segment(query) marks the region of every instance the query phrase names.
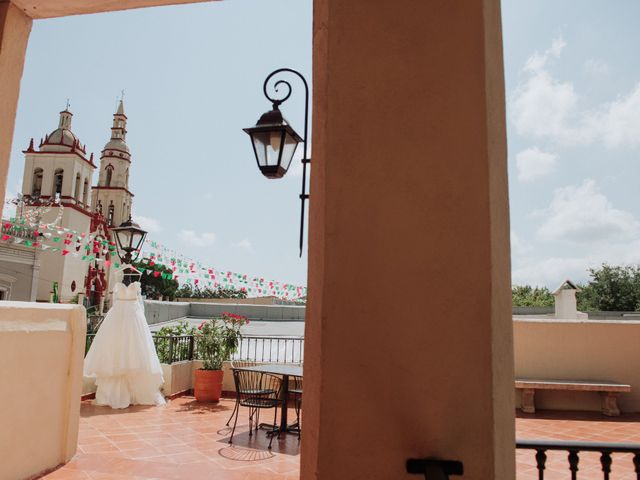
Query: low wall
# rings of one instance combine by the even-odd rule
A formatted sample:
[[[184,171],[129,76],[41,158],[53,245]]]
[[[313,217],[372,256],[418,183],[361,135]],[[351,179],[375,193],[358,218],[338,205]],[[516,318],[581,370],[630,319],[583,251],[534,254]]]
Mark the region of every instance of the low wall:
[[[619,398],[619,407],[624,412],[640,412],[640,322],[631,320],[621,321],[584,321],[539,319],[533,320],[515,319],[514,324],[515,377],[528,378],[583,380],[608,380],[632,385],[631,393],[621,394]],[[536,407],[542,409],[567,410],[600,410],[600,395],[594,392],[570,392],[536,391]],[[520,398],[518,393],[516,405],[520,406]]]
[[[149,325],[167,322],[189,316],[190,312],[190,303],[169,302],[149,300],[145,300],[145,316]]]
[[[273,305],[259,305],[237,304],[201,303],[190,303],[190,317],[203,318],[218,316],[224,312],[229,312],[246,316],[250,319],[270,320],[303,321],[305,317],[305,306]]]
[[[70,460],[76,451],[80,413],[80,399],[82,388],[82,371],[86,329],[85,307],[74,305],[61,305],[20,302],[1,302],[0,307],[0,378],[2,382],[2,394],[0,398],[0,450],[2,458],[0,466],[0,480],[18,480],[31,478]]]

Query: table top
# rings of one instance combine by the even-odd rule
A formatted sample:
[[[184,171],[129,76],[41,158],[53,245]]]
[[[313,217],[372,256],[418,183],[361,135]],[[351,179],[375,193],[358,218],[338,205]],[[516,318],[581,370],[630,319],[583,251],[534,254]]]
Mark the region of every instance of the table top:
[[[291,364],[265,364],[263,365],[247,367],[238,368],[238,370],[242,370],[253,371],[271,374],[280,375],[294,376],[303,377],[303,367],[299,365]]]

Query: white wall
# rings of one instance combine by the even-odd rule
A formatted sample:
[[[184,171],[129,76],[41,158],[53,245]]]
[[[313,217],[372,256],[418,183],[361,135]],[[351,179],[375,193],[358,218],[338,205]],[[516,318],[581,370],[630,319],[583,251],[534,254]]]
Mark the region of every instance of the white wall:
[[[2,388],[0,399],[0,480],[18,480],[30,478],[70,460],[76,451],[80,412],[80,399],[82,387],[82,371],[86,329],[85,310],[82,306],[41,304],[22,302],[1,302],[0,307],[0,384]]]
[[[584,380],[607,380],[631,385],[632,392],[620,394],[619,405],[622,412],[640,412],[640,321],[594,321],[537,319],[533,320],[515,319],[514,324],[515,377],[526,378]],[[536,407],[542,409],[573,410],[600,410],[600,395],[594,392],[571,392],[537,391],[536,396]],[[518,397],[517,406],[521,403]]]

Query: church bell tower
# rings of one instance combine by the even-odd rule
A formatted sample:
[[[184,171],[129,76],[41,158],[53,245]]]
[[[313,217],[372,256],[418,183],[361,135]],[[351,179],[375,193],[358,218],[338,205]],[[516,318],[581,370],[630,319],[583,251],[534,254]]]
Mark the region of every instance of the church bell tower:
[[[126,128],[127,118],[124,112],[123,100],[120,100],[117,110],[113,117],[113,122],[110,139],[103,148],[100,159],[100,169],[98,183],[92,190],[92,206],[94,210],[101,213],[105,218],[108,226],[118,226],[129,218],[131,214],[132,199],[134,195],[130,192],[128,183],[131,163],[131,155],[126,142]]]

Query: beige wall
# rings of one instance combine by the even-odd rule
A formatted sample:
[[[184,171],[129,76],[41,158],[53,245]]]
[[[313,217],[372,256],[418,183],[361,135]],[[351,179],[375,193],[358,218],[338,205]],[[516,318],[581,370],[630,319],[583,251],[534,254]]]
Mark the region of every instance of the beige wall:
[[[3,302],[0,306],[0,375],[2,390],[0,397],[0,449],[1,455],[0,480],[19,480],[28,478],[70,460],[76,450],[80,411],[80,397],[82,389],[82,371],[86,329],[84,308],[80,306],[60,305],[44,305],[22,302]]]
[[[514,324],[514,337],[515,371],[516,377],[529,378],[589,380],[608,380],[632,385],[632,392],[619,396],[619,406],[622,412],[640,412],[640,322],[626,321],[532,320],[515,319]],[[600,394],[587,392],[549,392],[541,391],[536,393],[536,406],[541,409],[576,410],[600,410]],[[516,405],[520,405],[519,397]]]
[[[27,43],[31,28],[32,20],[10,2],[2,1],[0,5],[0,151],[0,198],[5,198],[8,170],[20,84],[24,65],[24,59]],[[2,210],[4,202],[0,202],[0,211]]]
[[[498,0],[431,2],[408,0],[316,0],[314,11],[313,139],[309,239],[309,293],[305,331],[305,398],[301,477],[305,479],[415,479],[403,470],[405,460],[414,456],[462,460],[467,480],[514,479],[514,409],[506,149],[500,15]],[[389,321],[388,298],[403,298],[394,305],[394,322]],[[381,294],[379,278],[392,279]],[[431,315],[424,315],[424,305],[429,305]]]

